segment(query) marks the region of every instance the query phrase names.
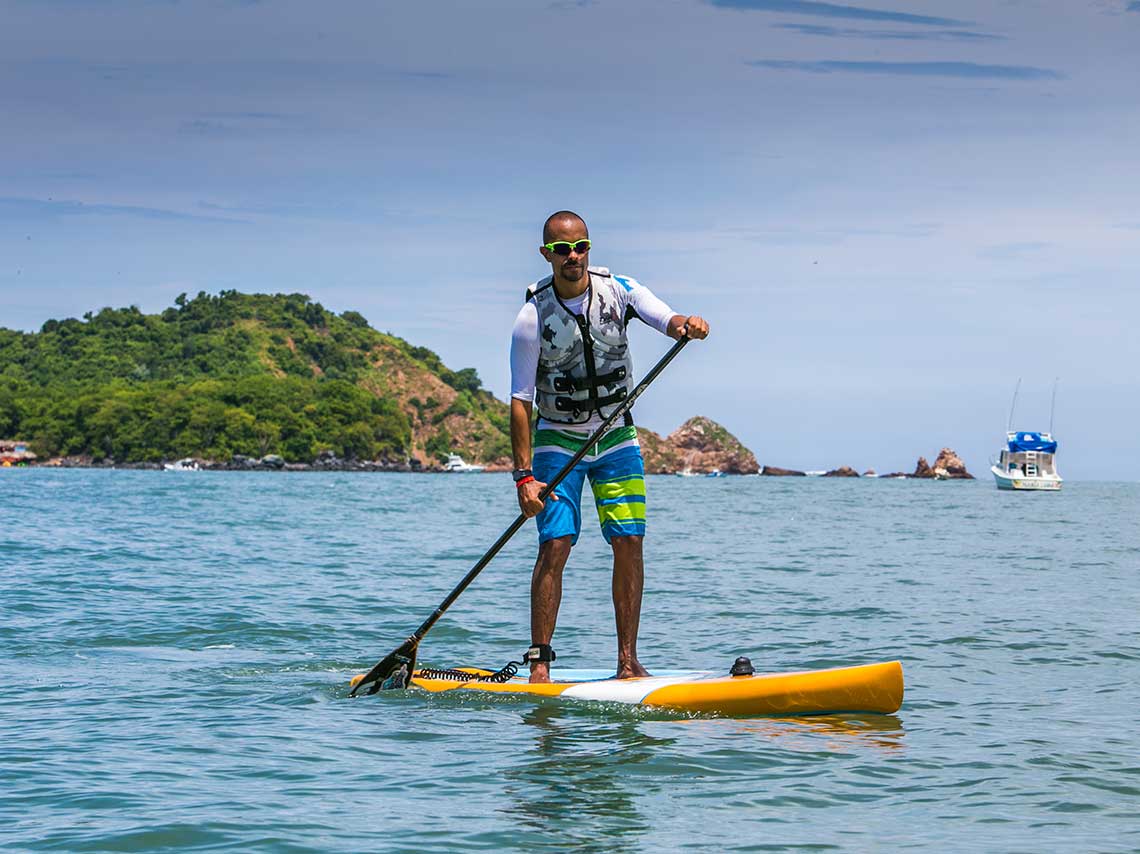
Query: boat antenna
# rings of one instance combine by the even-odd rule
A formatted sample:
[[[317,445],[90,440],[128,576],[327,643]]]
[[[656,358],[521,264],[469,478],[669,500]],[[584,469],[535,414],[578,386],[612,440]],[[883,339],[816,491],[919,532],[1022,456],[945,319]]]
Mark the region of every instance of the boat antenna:
[[[1007,433],[1012,431],[1012,423],[1018,394],[1021,382],[1021,378],[1019,377],[1016,384],[1012,400],[1009,418],[1007,424]]]
[[[1053,432],[1053,423],[1054,419],[1055,405],[1057,386],[1059,382],[1059,377],[1055,377],[1052,393],[1050,417],[1050,436]]]

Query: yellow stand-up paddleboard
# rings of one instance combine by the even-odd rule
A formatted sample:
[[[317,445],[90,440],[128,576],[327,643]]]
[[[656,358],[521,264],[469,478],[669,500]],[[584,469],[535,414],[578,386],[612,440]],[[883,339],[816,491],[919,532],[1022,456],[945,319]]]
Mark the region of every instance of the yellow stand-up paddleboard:
[[[899,661],[814,671],[757,674],[746,657],[738,658],[728,675],[706,672],[659,672],[653,676],[619,680],[607,671],[555,670],[553,683],[532,685],[517,673],[517,661],[495,672],[475,668],[415,669],[418,648],[425,635],[528,519],[521,513],[430,615],[401,645],[379,661],[369,672],[353,678],[351,696],[413,686],[433,692],[465,691],[616,702],[650,707],[743,716],[821,714],[847,712],[892,713],[900,708],[903,694],[902,668]],[[683,334],[664,357],[614,409],[538,494],[542,502],[628,409],[689,341]],[[554,656],[547,644],[535,644],[524,657],[524,661],[554,661]]]
[[[739,716],[824,714],[844,712],[863,713],[893,713],[900,708],[904,689],[901,663],[895,661],[858,666],[785,673],[746,673],[734,676],[702,671],[672,671],[646,677],[618,680],[609,671],[553,669],[551,683],[530,684],[522,674],[501,682],[478,681],[494,672],[477,668],[457,668],[446,671],[423,669],[414,671],[411,684],[431,692],[466,691],[613,702],[678,710]],[[465,682],[463,674],[471,675]]]

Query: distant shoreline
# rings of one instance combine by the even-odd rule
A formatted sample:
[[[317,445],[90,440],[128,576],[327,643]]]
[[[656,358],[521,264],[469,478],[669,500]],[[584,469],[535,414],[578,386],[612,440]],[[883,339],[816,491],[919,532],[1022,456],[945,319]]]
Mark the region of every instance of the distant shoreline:
[[[324,451],[310,462],[288,462],[277,453],[254,458],[237,453],[225,461],[188,457],[165,461],[118,462],[108,457],[98,461],[86,455],[40,459],[30,454],[20,459],[3,461],[14,467],[50,469],[147,470],[200,471],[352,472],[443,473],[450,474],[505,473],[511,470],[511,460],[501,458],[482,465],[481,471],[451,470],[441,462],[427,465],[413,456],[397,459],[351,460],[342,458],[330,451]],[[753,465],[743,470],[725,465],[713,467],[686,464],[682,469],[646,464],[644,473],[665,476],[704,477],[746,476],[819,478],[826,479],[974,479],[957,456],[945,447],[932,467],[920,456],[913,472],[896,471],[880,474],[869,468],[861,474],[852,467],[844,466],[828,471],[802,471],[766,465]]]
[[[448,473],[441,467],[371,461],[362,462],[338,460],[334,462],[265,464],[215,463],[198,461],[195,467],[172,471],[174,473],[199,472],[351,472],[435,474]],[[65,461],[47,461],[15,465],[11,468],[20,468],[46,470],[103,470],[126,471],[166,471],[166,463],[142,462],[108,463]],[[501,473],[509,470],[504,467],[488,467],[485,471],[489,473]]]
[[[509,468],[490,465],[481,472],[451,472],[441,467],[415,467],[405,464],[388,464],[380,462],[340,462],[333,464],[313,464],[289,463],[279,466],[241,466],[230,464],[203,464],[196,468],[180,470],[170,470],[170,474],[254,472],[279,473],[379,473],[464,476],[482,474],[507,474]],[[47,462],[18,464],[4,468],[58,471],[65,470],[136,471],[167,471],[162,463],[83,463],[71,462],[54,464]],[[823,480],[957,480],[966,478],[917,477],[912,474],[892,474],[882,476],[877,475],[845,477],[810,476],[799,478],[806,481]],[[746,477],[772,479],[771,475],[760,473],[738,474],[734,473],[681,475],[674,472],[647,472],[646,477],[683,477],[695,479],[737,478]]]

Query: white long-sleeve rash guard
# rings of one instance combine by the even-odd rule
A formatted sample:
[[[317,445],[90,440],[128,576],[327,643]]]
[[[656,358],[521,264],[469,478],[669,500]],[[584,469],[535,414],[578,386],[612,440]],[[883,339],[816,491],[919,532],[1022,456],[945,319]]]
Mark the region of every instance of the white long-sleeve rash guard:
[[[517,316],[513,330],[510,356],[511,372],[511,397],[529,402],[534,401],[537,366],[540,352],[540,333],[537,307],[532,299],[526,302]],[[626,305],[618,307],[623,315],[627,306],[631,307],[645,324],[662,333],[666,332],[669,322],[677,314],[646,287],[632,278],[621,276],[618,280],[623,286],[620,290],[627,296]],[[588,422],[571,426],[552,423],[540,418],[538,426],[578,430],[589,432],[599,427],[604,419],[595,414]],[[577,316],[583,313],[589,290],[578,297],[562,301],[566,308]]]

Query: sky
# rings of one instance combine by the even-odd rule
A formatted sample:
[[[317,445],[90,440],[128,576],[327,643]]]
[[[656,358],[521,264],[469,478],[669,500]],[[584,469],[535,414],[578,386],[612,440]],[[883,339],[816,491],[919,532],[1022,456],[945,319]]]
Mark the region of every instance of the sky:
[[[637,422],[665,434],[698,413],[726,425],[766,464],[801,469],[907,470],[949,445],[978,476],[1002,444],[1015,383],[1021,378],[1015,429],[1049,429],[1053,381],[1059,471],[1070,479],[1140,480],[1140,456],[1131,451],[1140,417],[1140,162],[1140,0],[868,0],[859,4],[805,0],[523,0],[311,3],[298,0],[0,0],[0,326],[28,330],[108,305],[160,311],[185,291],[305,292],[334,311],[358,310],[376,327],[437,351],[451,368],[475,367],[487,387],[506,400],[510,330],[527,284],[548,272],[538,252],[542,220],[567,207],[585,216],[594,245],[590,262],[639,279],[680,313],[704,315],[713,333],[687,349],[637,404]],[[671,342],[644,328],[631,332],[638,372],[647,370]]]

